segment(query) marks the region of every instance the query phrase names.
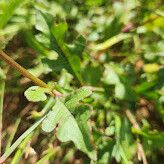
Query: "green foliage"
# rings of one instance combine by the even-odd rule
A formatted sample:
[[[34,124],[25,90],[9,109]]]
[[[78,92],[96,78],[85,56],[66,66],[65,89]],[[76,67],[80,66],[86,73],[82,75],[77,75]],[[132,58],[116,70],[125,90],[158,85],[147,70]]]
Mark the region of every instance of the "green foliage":
[[[78,90],[72,93],[70,94],[72,95],[67,96],[65,102],[66,100],[65,104],[69,109],[70,110],[72,111],[77,105],[79,102],[80,101],[84,99],[86,97],[90,96],[92,92],[88,88],[84,87],[83,87]]]
[[[49,111],[45,120],[43,121],[42,126],[42,130],[46,132],[52,132],[56,127],[56,134],[58,139],[62,142],[64,142],[73,141],[76,147],[84,152],[88,154],[89,157],[95,161],[96,159],[96,153],[93,149],[92,144],[90,139],[89,130],[87,123],[88,117],[88,111],[85,107],[81,107],[77,109],[76,110],[77,116],[74,118],[70,111],[73,111],[76,106],[77,106],[78,102],[91,94],[91,91],[88,89],[83,87],[74,93],[66,97],[65,103],[63,103],[59,100],[57,98],[56,102],[51,111]],[[84,111],[81,113],[80,109]]]
[[[4,80],[6,77],[2,69],[0,67],[0,80]]]
[[[93,153],[93,149],[89,148],[92,146],[88,145],[92,142],[87,142],[88,140],[88,138],[86,138],[86,135],[83,135],[83,131],[86,132],[86,130],[84,129],[80,129],[75,119],[68,109],[61,101],[57,100],[56,101],[55,105],[52,109],[47,115],[47,118],[43,121],[42,126],[42,130],[46,132],[52,132],[57,125],[58,124],[56,131],[57,138],[62,142],[64,142],[73,141],[76,147],[84,152],[86,152],[89,156],[91,159],[96,160],[96,155],[94,151]]]
[[[9,147],[1,157],[0,160],[1,163],[7,159],[5,158],[8,158],[12,153],[22,142],[27,136],[28,138],[28,134],[29,135],[39,126],[37,125],[41,125],[39,124],[46,118],[44,117],[43,117],[35,123],[27,130],[10,146],[12,147]]]
[[[25,95],[28,100],[33,102],[44,101],[47,99],[46,93],[49,92],[49,89],[40,87],[38,86],[33,86],[29,88],[25,91]]]
[[[19,0],[10,0],[5,4],[4,5],[1,12],[2,12],[2,14],[0,20],[0,29],[4,27],[12,16],[15,11],[20,5],[20,4],[24,2],[25,1]]]
[[[118,75],[114,69],[110,66],[109,65],[105,65],[105,69],[102,80],[104,82],[107,84],[111,84],[115,85],[121,82],[120,81],[120,80]]]
[[[160,163],[160,160],[163,156],[164,136],[163,132],[164,118],[164,111],[163,107],[164,101],[164,60],[163,56],[164,48],[163,44],[164,34],[163,30],[164,26],[163,9],[162,0],[156,0],[152,1],[126,0],[122,1],[96,0],[75,1],[61,0],[52,1],[44,0],[32,1],[10,0],[1,0],[0,5],[0,49],[4,51],[35,76],[41,79],[48,84],[47,88],[43,88],[39,86],[33,86],[26,77],[23,77],[1,60],[0,63],[0,83],[1,89],[0,98],[1,113],[0,117],[3,124],[2,141],[8,141],[2,143],[2,150],[3,154],[0,158],[0,164],[4,161],[7,163],[28,163],[34,160],[33,163],[76,163],[96,163],[100,164],[115,163],[133,163],[144,162],[144,155],[149,163]],[[13,130],[13,123],[16,120],[21,120],[15,127]],[[139,143],[144,151],[141,153],[138,147]],[[34,150],[36,154],[32,157],[30,150]],[[130,117],[127,113],[127,109],[131,113]],[[24,147],[29,147],[28,151]],[[4,99],[4,90],[6,94]]]

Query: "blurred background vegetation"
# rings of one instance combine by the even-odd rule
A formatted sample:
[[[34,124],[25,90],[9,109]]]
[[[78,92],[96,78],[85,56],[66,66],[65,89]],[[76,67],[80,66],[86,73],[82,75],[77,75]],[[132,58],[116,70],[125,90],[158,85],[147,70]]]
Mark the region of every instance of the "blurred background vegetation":
[[[81,118],[86,119],[89,130],[88,136],[92,139],[90,143],[97,155],[97,160],[92,158],[78,149],[78,147],[71,142],[60,142],[56,137],[55,132],[47,134],[43,133],[40,129],[37,129],[27,137],[11,155],[6,161],[6,163],[38,163],[96,163],[104,164],[111,163],[143,163],[162,164],[164,160],[164,107],[163,109],[164,98],[164,11],[163,0],[54,0],[0,0],[0,49],[6,52],[11,57],[34,75],[40,78],[45,82],[54,82],[59,89],[69,93],[77,89],[82,86],[89,86],[93,92],[91,96],[84,99],[82,103],[86,103],[89,112]],[[1,93],[0,100],[0,108],[3,108],[2,153],[9,148],[14,141],[40,117],[40,112],[48,101],[36,103],[28,101],[24,96],[24,91],[33,84],[25,77],[1,60],[0,61],[0,89]],[[3,91],[5,93],[3,101]]]

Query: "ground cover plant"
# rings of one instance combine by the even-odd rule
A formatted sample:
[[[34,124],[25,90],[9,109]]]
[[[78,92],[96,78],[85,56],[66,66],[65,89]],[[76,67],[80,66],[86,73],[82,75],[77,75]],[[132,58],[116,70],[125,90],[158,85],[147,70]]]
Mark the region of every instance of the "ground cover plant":
[[[164,78],[164,17],[162,0],[84,0],[6,0],[0,0],[0,7],[0,163],[9,163],[13,164],[24,163],[38,164],[53,163],[90,163],[107,164],[120,163],[124,164],[137,163],[143,163],[162,164],[164,160]]]

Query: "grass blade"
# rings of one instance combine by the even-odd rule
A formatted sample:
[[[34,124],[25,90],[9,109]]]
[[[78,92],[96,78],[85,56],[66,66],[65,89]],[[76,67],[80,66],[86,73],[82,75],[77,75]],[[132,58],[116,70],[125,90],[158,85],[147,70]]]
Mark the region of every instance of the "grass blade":
[[[45,118],[47,116],[45,116],[43,117],[35,123],[21,135],[9,149],[2,155],[0,159],[0,163],[3,163],[11,154],[18,146],[28,135],[36,129]]]
[[[52,157],[54,157],[57,151],[57,149],[55,149],[49,148],[48,153],[44,156],[38,161],[37,162],[36,164],[41,164],[45,163]]]
[[[10,136],[8,141],[7,144],[5,151],[8,151],[6,150],[10,147],[15,135],[21,120],[21,118],[18,118],[16,121],[14,128],[11,135]]]
[[[3,107],[3,101],[4,97],[5,83],[4,81],[0,81],[0,156],[1,154],[1,146],[2,132],[2,121]]]
[[[30,133],[30,135],[28,135],[20,145],[19,148],[13,158],[11,164],[18,164],[24,152],[26,146],[31,137],[32,137],[33,133]]]

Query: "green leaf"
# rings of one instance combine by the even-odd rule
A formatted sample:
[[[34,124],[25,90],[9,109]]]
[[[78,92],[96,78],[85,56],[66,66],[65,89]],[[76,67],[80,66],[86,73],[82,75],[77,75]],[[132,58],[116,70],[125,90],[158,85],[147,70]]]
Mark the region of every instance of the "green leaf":
[[[122,83],[118,83],[115,87],[115,97],[122,100],[135,101],[137,100],[137,96],[134,90],[128,85],[126,85]]]
[[[120,83],[116,85],[115,90],[115,97],[119,98],[120,99],[124,99],[126,92],[125,86],[121,83]]]
[[[4,80],[6,77],[6,76],[3,70],[0,68],[0,80]]]
[[[54,35],[59,44],[62,44],[64,42],[64,38],[65,34],[68,29],[68,26],[66,22],[62,22],[64,23],[55,24],[53,28],[52,29]]]
[[[88,150],[87,146],[84,140],[85,140],[85,135],[84,137],[75,119],[68,109],[61,101],[57,99],[56,102],[56,103],[52,109],[47,115],[46,119],[43,121],[42,126],[42,130],[46,132],[50,132],[54,130],[57,125],[58,125],[58,128],[56,129],[57,133],[56,132],[57,137],[61,142],[65,142],[72,141],[78,149],[88,154],[88,155],[91,159],[96,160],[95,152]]]
[[[72,73],[68,64],[66,60],[63,60],[65,59],[61,56],[58,56],[57,60],[53,60],[46,58],[42,59],[42,62],[45,67],[49,68],[49,70],[59,73],[63,68],[67,70],[68,72]]]
[[[143,82],[135,87],[135,90],[136,92],[142,94],[140,93],[145,93],[145,92],[150,90],[158,83],[155,81],[151,81],[147,82],[148,81],[144,82]]]
[[[8,1],[7,2],[5,7],[4,7],[2,11],[2,15],[0,17],[0,29],[2,29],[7,23],[14,13],[17,8],[23,3],[25,2],[22,0],[10,0]]]
[[[83,87],[74,92],[66,98],[66,103],[65,104],[68,108],[68,109],[72,111],[77,105],[79,102],[80,101],[84,99],[86,97],[90,96],[92,92],[93,91],[89,90],[87,87]]]
[[[109,126],[111,127],[107,127],[105,130],[105,134],[109,136],[112,136],[114,134],[115,130],[114,126]]]
[[[29,101],[36,102],[41,101],[45,101],[47,98],[46,93],[50,92],[49,91],[49,89],[40,87],[38,86],[33,86],[29,88],[24,92],[26,93],[24,93],[26,97],[28,100]]]
[[[82,72],[82,74],[85,84],[95,86],[97,86],[98,82],[99,84],[102,76],[102,70],[100,65],[95,65],[88,63],[85,67]]]
[[[107,49],[114,45],[115,44],[123,40],[131,37],[131,35],[129,34],[125,34],[121,33],[117,35],[112,37],[113,38],[110,38],[102,43],[96,44],[98,45],[93,45],[91,48],[94,50],[98,51],[102,51]]]
[[[88,120],[91,114],[90,109],[88,106],[81,105],[76,111],[75,118],[78,125],[81,131],[83,136],[84,136],[85,140],[84,141],[88,150],[91,151],[95,150],[94,149],[92,143],[90,131],[90,129],[88,125]]]
[[[132,162],[130,161],[129,161],[127,156],[125,152],[124,151],[122,144],[122,143],[121,139],[122,140],[121,136],[122,138],[121,133],[122,124],[121,120],[122,121],[120,117],[116,115],[114,116],[115,122],[115,132],[116,144],[115,144],[112,152],[112,156],[115,157],[116,161],[119,162],[121,161],[121,158],[123,160],[125,164],[129,164]]]
[[[141,130],[138,130],[134,128],[132,129],[133,133],[134,133],[138,134],[144,137],[152,140],[156,140],[161,141],[159,140],[163,141],[163,145],[164,143],[164,132],[153,131],[145,132]]]
[[[59,80],[58,83],[61,87],[68,89],[70,88],[70,82],[72,81],[73,77],[73,76],[64,69],[61,71],[61,75]]]
[[[32,33],[26,30],[26,32],[24,29],[23,33],[25,36],[25,40],[30,47],[34,49],[34,50],[40,54],[44,55],[42,56],[47,56],[48,51],[46,49],[42,44],[38,42]]]
[[[55,31],[55,27],[51,29],[52,36],[52,40],[51,42],[55,51],[59,54],[59,56],[57,60],[58,63],[62,65],[62,69],[64,67],[66,69],[78,79],[81,84],[82,80],[82,79],[80,71],[81,71],[80,68],[80,56],[79,58],[78,54],[72,54],[70,49],[69,46],[60,40],[57,40],[58,36],[57,37]],[[64,62],[64,66],[63,64]]]
[[[48,25],[47,24],[43,16],[39,10],[36,10],[36,22],[35,27],[37,30],[47,34],[49,31]]]
[[[115,36],[120,33],[122,25],[121,21],[120,23],[120,18],[119,13],[117,16],[116,13],[112,20],[113,21],[105,23],[104,31],[103,34],[104,36],[103,41],[104,41],[114,36]]]
[[[110,66],[109,65],[105,65],[105,70],[103,74],[102,81],[107,84],[111,84],[114,85],[120,83],[120,80],[118,75],[114,69]]]
[[[75,107],[76,107],[79,102],[80,101],[84,99],[84,98],[88,96],[92,93],[88,88],[84,87],[83,87],[79,89],[75,92],[74,92],[66,98],[66,101],[65,106],[71,111],[73,111]],[[46,126],[43,129],[44,131],[49,132],[53,131],[56,125],[62,116],[62,113],[61,113],[56,110],[52,110],[57,107],[55,106],[54,106],[51,111],[47,114],[47,119],[43,122],[49,121],[47,122],[51,122],[51,124],[45,123]],[[55,116],[56,114],[56,118],[54,118]],[[57,122],[56,120],[57,118]]]
[[[154,149],[158,149],[163,148],[164,144],[164,132],[159,132],[155,130],[156,131],[146,131],[140,130],[133,128],[132,127],[132,132],[135,134],[137,134],[141,136],[145,139],[146,142],[149,142],[149,146],[151,143],[151,147],[156,148]]]
[[[91,6],[101,6],[99,5],[103,4],[104,0],[93,0],[95,1],[91,0],[86,0],[85,4],[86,2],[86,5]]]
[[[65,34],[67,29],[67,25],[64,21],[64,23],[59,23],[54,25],[45,14],[41,13],[43,14],[46,21],[49,26],[50,34],[51,45],[52,49],[56,51],[58,54],[59,55],[58,58],[55,62],[51,60],[45,59],[41,61],[48,66],[54,71],[61,71],[61,69],[65,68],[68,72],[74,75],[81,84],[82,82],[81,72],[80,65],[80,57],[75,53],[72,54],[71,50],[64,40],[64,34]],[[74,45],[77,46],[79,46],[79,44]],[[81,40],[80,38],[79,41]],[[81,45],[80,46],[81,48]]]
[[[86,39],[81,35],[79,36],[74,40],[73,44],[70,44],[66,46],[68,47],[71,54],[75,54],[80,57],[82,57],[82,54],[86,46]]]

